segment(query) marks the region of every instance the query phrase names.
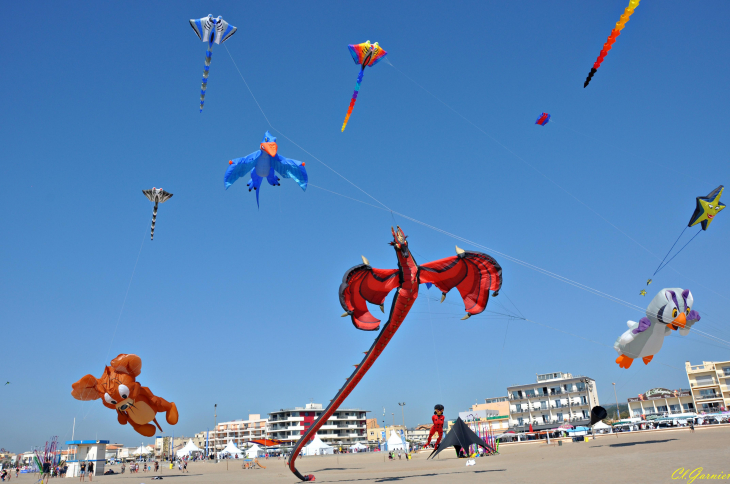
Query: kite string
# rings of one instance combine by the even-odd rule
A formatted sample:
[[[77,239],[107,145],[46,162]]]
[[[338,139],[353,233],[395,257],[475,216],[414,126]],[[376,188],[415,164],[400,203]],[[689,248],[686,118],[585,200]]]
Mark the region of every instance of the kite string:
[[[657,268],[652,276],[653,277],[660,269],[662,265],[673,249],[688,227],[686,225],[682,231],[669,250],[661,261]]]
[[[281,131],[273,126],[264,111],[241,72],[226,45],[225,46],[228,54],[252,97],[269,126],[307,154],[344,180],[375,201],[384,208],[378,207],[315,185],[310,185],[336,195],[384,210],[388,211],[392,214],[397,214],[409,220],[453,238],[496,253],[516,263],[573,286],[643,313],[645,309],[598,290],[546,270],[534,265],[456,235],[395,211],[338,172],[298,144]],[[387,63],[451,110],[516,157],[585,206],[652,255],[658,257],[586,204],[548,177],[543,173],[454,109],[401,71],[386,59]]]
[[[654,274],[658,273],[660,271],[670,263],[678,254],[682,252],[682,251],[690,242],[702,232],[701,228],[680,250],[676,253],[662,266],[660,264],[660,266]]]
[[[108,359],[118,328],[126,302],[136,270],[141,253],[147,233],[147,224],[145,224],[145,229],[144,233],[133,269],[125,294],[122,305],[119,312],[112,337],[110,341],[108,350],[106,355],[104,359],[104,366],[106,366]]]
[[[459,116],[516,158],[521,161],[537,173],[571,197],[629,239],[654,257],[658,259],[658,256],[624,231],[607,219],[602,215],[565,188],[556,182],[547,175],[484,130],[434,94],[395,66],[386,58],[386,63],[442,104],[458,116]]]
[[[389,207],[382,202],[354,183],[337,171],[305,149],[300,145],[287,136],[280,130],[275,127],[270,121],[251,89],[228,49],[227,45],[223,44],[227,51],[235,67],[247,88],[251,96],[254,100],[270,128],[279,133],[283,137],[299,148],[301,150],[317,161],[341,178],[376,202],[383,206],[387,210],[391,211]]]

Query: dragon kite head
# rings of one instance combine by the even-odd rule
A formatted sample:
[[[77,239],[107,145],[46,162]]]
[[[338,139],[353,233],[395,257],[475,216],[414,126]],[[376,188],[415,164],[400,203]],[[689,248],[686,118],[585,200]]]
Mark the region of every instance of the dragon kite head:
[[[275,157],[277,154],[278,146],[276,142],[276,137],[272,136],[268,130],[264,136],[260,146],[261,150],[267,152],[271,157]]]
[[[408,258],[410,254],[408,247],[407,237],[399,226],[396,226],[396,229],[391,228],[392,235],[394,240],[388,243],[393,246],[399,254],[399,258],[401,256],[405,258]]]

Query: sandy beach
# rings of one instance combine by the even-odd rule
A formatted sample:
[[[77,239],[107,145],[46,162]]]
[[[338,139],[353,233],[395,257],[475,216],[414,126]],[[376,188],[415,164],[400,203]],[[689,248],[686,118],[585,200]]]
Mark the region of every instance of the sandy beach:
[[[298,469],[304,474],[314,474],[317,482],[373,482],[446,483],[450,484],[486,482],[493,483],[656,483],[673,481],[672,476],[679,467],[691,470],[701,467],[709,474],[730,473],[727,442],[730,437],[730,425],[697,429],[693,434],[688,429],[614,434],[579,443],[567,442],[560,446],[554,444],[534,443],[500,446],[500,455],[476,459],[476,465],[467,467],[464,459],[457,459],[451,449],[444,450],[437,460],[426,461],[427,453],[416,454],[411,461],[402,460],[388,461],[381,453],[369,453],[307,457],[297,460]],[[176,469],[165,468],[161,475],[168,482],[205,484],[237,482],[294,484],[299,481],[287,469],[284,459],[261,460],[266,469],[243,470],[239,460],[189,464],[189,473],[182,474]],[[94,477],[94,482],[151,483],[155,473],[141,473]],[[22,476],[13,482],[35,482],[35,476]],[[676,472],[674,481],[682,482],[681,472]],[[117,472],[120,466],[112,466]]]

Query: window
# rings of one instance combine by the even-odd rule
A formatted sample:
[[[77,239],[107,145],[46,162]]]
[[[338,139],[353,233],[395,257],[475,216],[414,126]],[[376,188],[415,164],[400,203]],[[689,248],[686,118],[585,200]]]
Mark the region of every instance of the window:
[[[563,413],[557,413],[557,417],[558,421],[562,422],[564,420],[563,417]]]
[[[671,404],[669,407],[671,412],[675,412],[678,413],[681,411],[680,406],[680,405],[675,404]]]
[[[714,378],[710,375],[702,375],[704,376],[699,376],[695,377],[696,385],[700,386],[703,385],[710,385],[714,384]]]
[[[528,390],[525,392],[527,397],[535,397],[536,395],[535,390],[531,389],[532,390]]]
[[[540,408],[543,409],[543,410],[548,408],[548,404],[547,401],[541,401],[540,404]]]
[[[587,410],[583,410],[582,413],[584,419],[589,418],[589,415]]]
[[[660,412],[667,412],[667,406],[663,405],[658,405],[657,407],[657,411]]]
[[[542,414],[542,419],[543,423],[548,423],[549,421],[549,417],[550,416]]]
[[[587,404],[587,401],[586,396],[581,396],[580,399],[580,403],[583,404]]]
[[[520,417],[516,420],[518,421],[518,425],[520,426],[524,425],[524,419],[521,417]]]
[[[715,396],[715,390],[713,389],[703,389],[701,390],[700,391],[700,396],[703,397],[709,397],[711,398]]]
[[[558,400],[555,400],[555,408],[560,408],[562,407],[562,403],[560,399],[556,399]]]
[[[577,382],[576,385],[578,391],[584,391],[585,389],[585,384],[582,382]]]

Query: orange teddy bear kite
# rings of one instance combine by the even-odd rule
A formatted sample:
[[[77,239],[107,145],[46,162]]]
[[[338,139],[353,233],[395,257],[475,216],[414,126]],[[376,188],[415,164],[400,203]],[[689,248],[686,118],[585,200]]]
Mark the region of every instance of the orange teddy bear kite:
[[[156,420],[156,413],[166,412],[166,420],[171,425],[175,425],[178,421],[178,413],[175,403],[167,401],[154,395],[149,388],[141,386],[135,379],[141,372],[141,358],[132,354],[121,354],[111,361],[111,366],[106,366],[102,377],[98,380],[92,375],[87,375],[72,385],[72,396],[79,400],[92,400],[103,398],[102,402],[106,407],[117,411],[118,422],[123,425],[128,423],[139,433],[147,437],[155,436],[156,430],[155,425],[162,431]]]

